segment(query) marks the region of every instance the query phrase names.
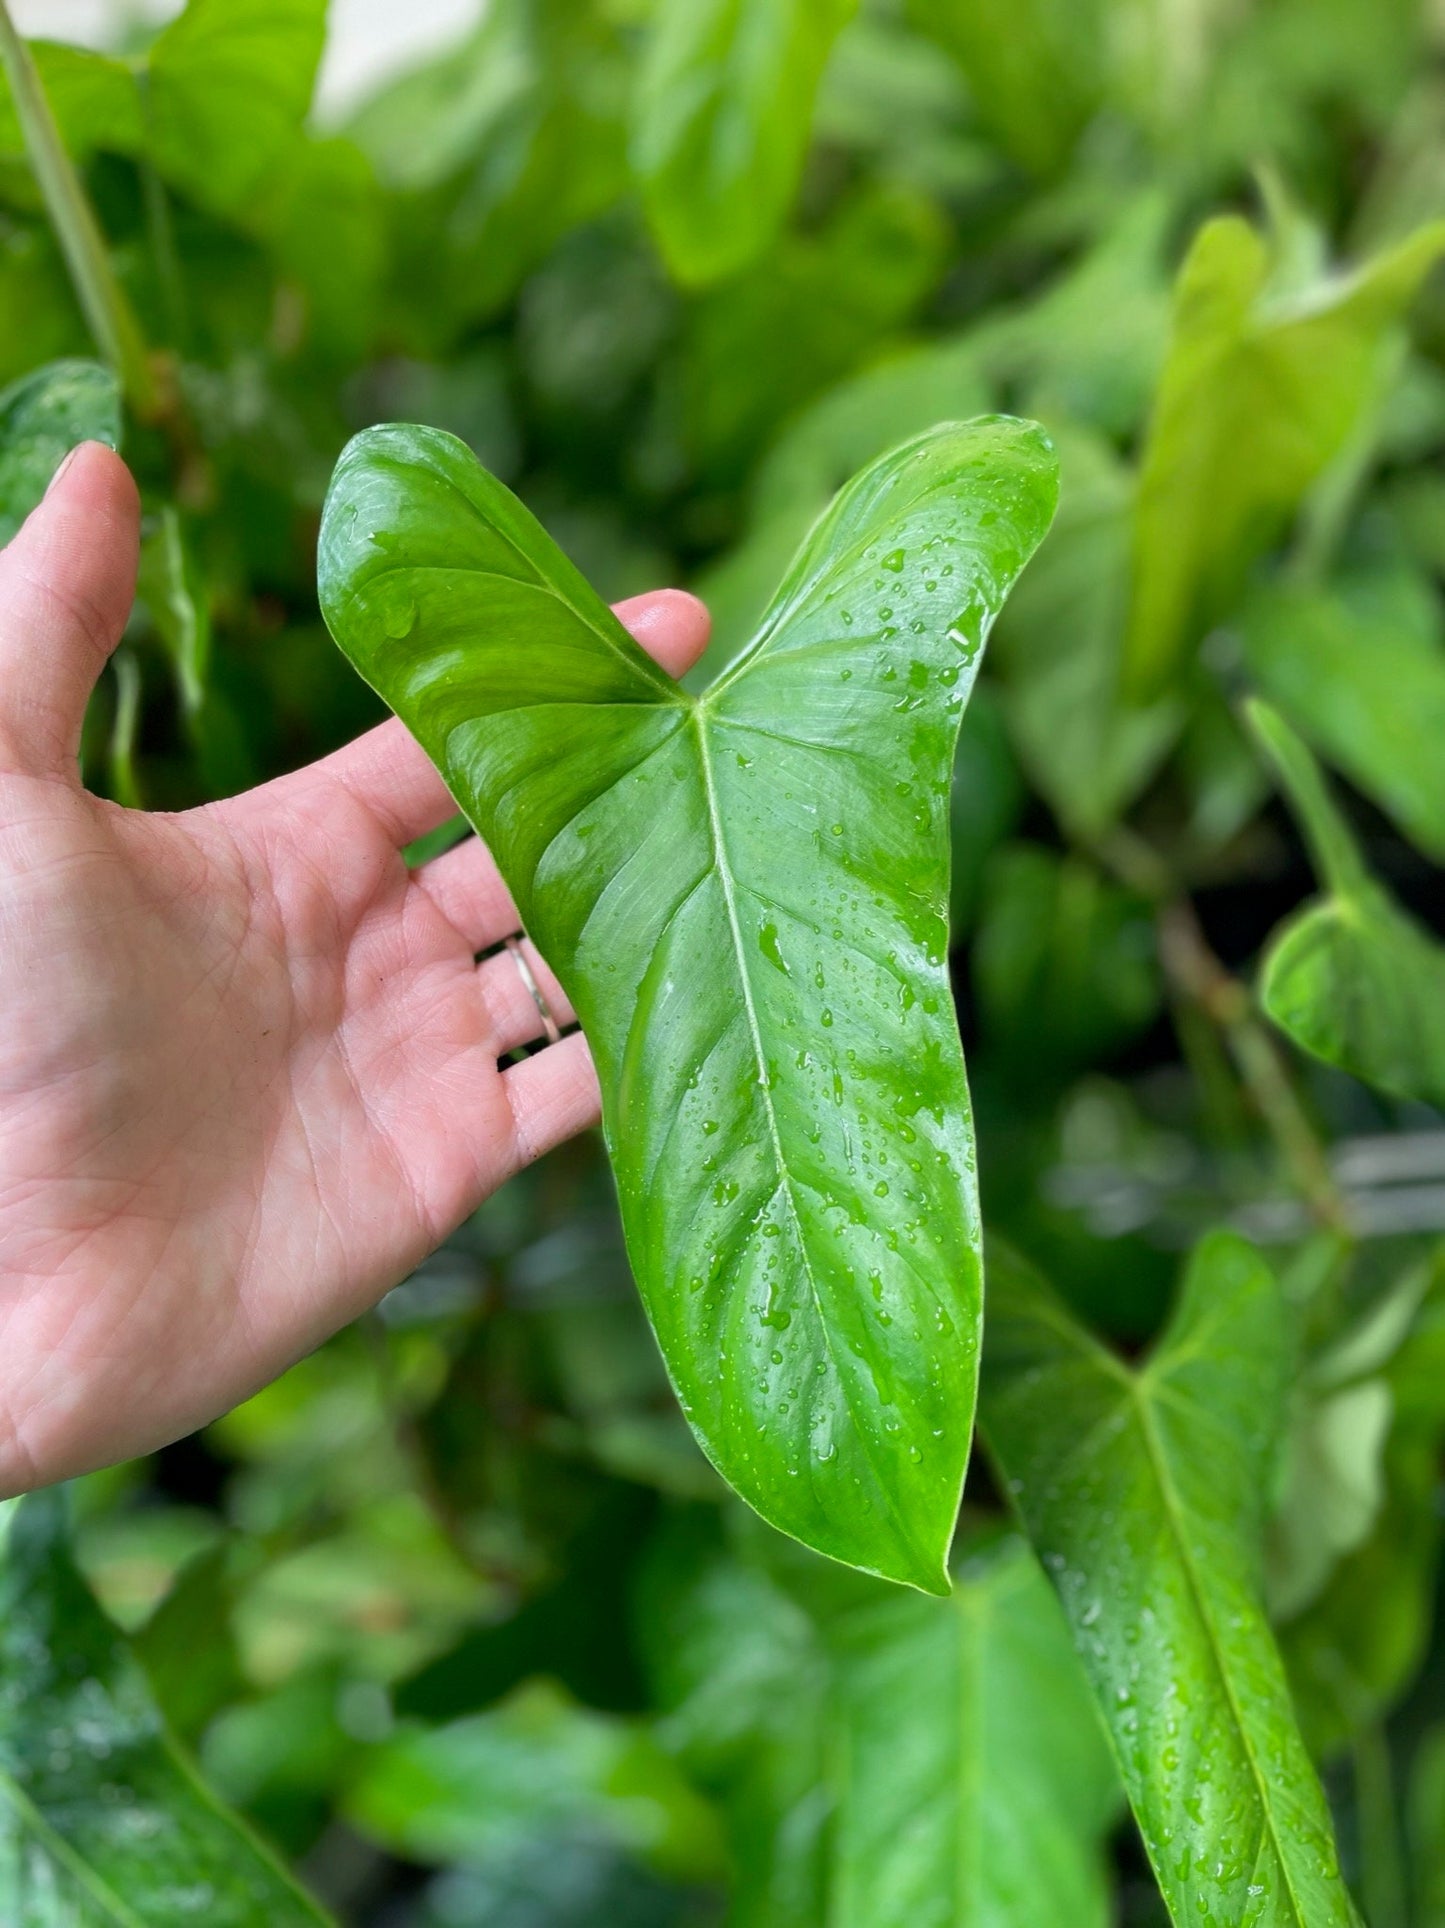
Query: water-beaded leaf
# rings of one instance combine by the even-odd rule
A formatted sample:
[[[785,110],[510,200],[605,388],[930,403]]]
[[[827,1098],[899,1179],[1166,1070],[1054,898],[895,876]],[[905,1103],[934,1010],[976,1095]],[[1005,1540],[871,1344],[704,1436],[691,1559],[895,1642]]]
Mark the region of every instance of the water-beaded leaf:
[[[61,1500],[54,1491],[19,1502],[0,1546],[0,1916],[9,1928],[160,1928],[203,1921],[211,1928],[322,1928],[327,1918],[205,1786],[167,1733],[141,1669],[89,1593],[66,1548]]]
[[[1310,751],[1275,711],[1256,701],[1247,706],[1251,724],[1278,772],[1290,802],[1307,836],[1327,894],[1274,932],[1263,964],[1258,995],[1267,1013],[1302,1049],[1383,1090],[1445,1108],[1445,948],[1406,913],[1371,875]]]
[[[1338,1867],[1326,1804],[1297,1728],[1280,1659],[1259,1601],[1256,1580],[1262,1520],[1290,1365],[1283,1296],[1263,1261],[1238,1237],[1216,1233],[1197,1249],[1171,1326],[1146,1364],[1132,1371],[1090,1337],[1040,1279],[1012,1255],[991,1252],[989,1344],[983,1390],[983,1425],[1034,1544],[1052,1575],[1114,1740],[1130,1801],[1175,1923],[1248,1923],[1253,1928],[1355,1928],[1356,1918]]]
[[[64,456],[83,440],[100,440],[115,448],[121,439],[120,387],[114,372],[94,362],[66,359],[35,370],[0,393],[0,543],[8,542],[40,500]]]
[[[1046,436],[1006,417],[936,428],[882,458],[846,488],[806,541],[755,638],[719,682],[695,698],[654,666],[518,502],[452,437],[406,426],[366,431],[343,453],[327,504],[319,559],[322,605],[336,640],[429,750],[501,866],[524,918],[580,1013],[593,1050],[632,1264],[685,1411],[717,1467],[766,1518],[822,1552],[939,1591],[969,1445],[980,1310],[972,1125],[946,969],[949,781],[961,712],[990,622],[1053,513],[1057,472]]]

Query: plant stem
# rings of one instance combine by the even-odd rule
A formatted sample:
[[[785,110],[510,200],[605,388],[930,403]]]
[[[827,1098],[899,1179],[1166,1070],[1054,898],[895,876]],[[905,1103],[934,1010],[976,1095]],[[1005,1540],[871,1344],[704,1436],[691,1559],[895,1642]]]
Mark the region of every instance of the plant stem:
[[[159,398],[150,359],[136,316],[114,273],[104,237],[76,169],[66,151],[29,48],[15,28],[5,0],[0,0],[0,62],[8,77],[26,147],[85,318],[101,354],[115,368],[131,408],[143,421],[155,418]]]
[[[1095,854],[1125,885],[1154,903],[1158,925],[1160,961],[1166,977],[1181,999],[1204,1015],[1224,1039],[1243,1085],[1278,1146],[1297,1185],[1319,1223],[1350,1239],[1354,1229],[1319,1139],[1299,1099],[1277,1045],[1255,1016],[1249,991],[1225,967],[1208,944],[1191,903],[1156,850],[1126,826],[1119,825],[1096,843]]]
[[[1248,989],[1227,971],[1207,943],[1188,899],[1177,899],[1159,908],[1160,958],[1169,980],[1216,1025],[1226,1042],[1244,1084],[1277,1144],[1300,1190],[1321,1225],[1349,1237],[1353,1227],[1319,1139],[1295,1091],[1277,1047],[1253,1013]]]

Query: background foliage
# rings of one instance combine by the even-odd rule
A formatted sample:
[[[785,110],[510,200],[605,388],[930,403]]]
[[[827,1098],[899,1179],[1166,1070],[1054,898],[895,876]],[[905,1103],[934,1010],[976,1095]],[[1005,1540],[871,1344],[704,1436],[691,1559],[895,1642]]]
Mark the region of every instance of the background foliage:
[[[0,97],[0,422],[0,518],[11,527],[78,431],[122,435],[149,511],[137,614],[86,727],[86,778],[119,799],[167,809],[245,785],[344,741],[377,713],[319,624],[313,550],[326,477],[352,429],[395,417],[451,428],[520,493],[606,595],[686,581],[715,608],[710,672],[740,643],[807,525],[855,467],[935,421],[1004,406],[1043,420],[1064,465],[1060,520],[998,625],[955,770],[954,971],[977,1110],[990,1261],[983,1420],[947,1601],[928,1601],[806,1556],[729,1503],[678,1417],[628,1276],[600,1146],[578,1142],[512,1184],[368,1318],[196,1440],[7,1510],[0,1591],[0,1914],[19,1923],[342,1920],[384,1928],[655,1928],[1348,1922],[1343,1873],[1370,1928],[1445,1924],[1445,1628],[1436,1606],[1445,1422],[1445,759],[1445,141],[1445,21],[1417,0],[493,0],[476,37],[319,136],[306,125],[324,0],[195,0],[148,48],[36,50],[44,85],[106,237],[113,284],[78,298],[11,100]]]

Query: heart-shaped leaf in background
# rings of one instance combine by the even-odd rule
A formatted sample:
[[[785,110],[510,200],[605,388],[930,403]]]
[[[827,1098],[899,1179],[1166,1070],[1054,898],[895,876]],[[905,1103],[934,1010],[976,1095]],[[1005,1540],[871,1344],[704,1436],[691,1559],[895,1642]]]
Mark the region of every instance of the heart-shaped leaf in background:
[[[991,1253],[990,1345],[982,1400],[987,1443],[1060,1599],[1113,1741],[1124,1783],[1173,1923],[1251,1923],[1253,1928],[1361,1928],[1340,1870],[1327,1803],[1301,1738],[1283,1669],[1258,1593],[1259,1548],[1289,1381],[1289,1315],[1282,1290],[1258,1253],[1233,1233],[1215,1232],[1199,1244],[1186,1269],[1175,1313],[1146,1362],[1130,1368],[1096,1340],[1028,1264],[1002,1248]]]
[[[1276,711],[1255,698],[1245,707],[1248,721],[1278,775],[1290,805],[1305,834],[1326,894],[1278,927],[1271,938],[1260,977],[1259,996],[1267,1015],[1302,1049],[1387,1093],[1445,1107],[1445,949],[1374,880],[1310,750]]]
[[[939,1593],[972,1433],[981,1297],[973,1130],[947,971],[949,785],[960,718],[989,625],[1053,515],[1058,479],[1051,443],[1033,424],[988,417],[933,429],[879,459],[842,492],[805,541],[756,636],[721,678],[696,698],[655,666],[523,507],[451,436],[405,425],[366,430],[343,452],[328,499],[318,559],[322,608],[339,645],[424,744],[500,865],[521,913],[579,1013],[594,1053],[631,1262],[684,1410],[717,1468],[766,1519],[822,1553]]]

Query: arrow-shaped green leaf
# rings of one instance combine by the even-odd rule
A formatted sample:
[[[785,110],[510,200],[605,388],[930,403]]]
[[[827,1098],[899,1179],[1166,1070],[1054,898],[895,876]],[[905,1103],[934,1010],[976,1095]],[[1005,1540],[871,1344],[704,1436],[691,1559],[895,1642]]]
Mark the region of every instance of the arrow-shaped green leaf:
[[[837,1559],[938,1592],[968,1453],[979,1327],[978,1230],[970,1112],[946,969],[949,781],[960,717],[989,624],[1053,514],[1057,471],[1048,438],[1030,424],[989,417],[929,431],[873,464],[842,493],[805,542],[755,639],[716,684],[695,698],[654,666],[521,505],[452,437],[417,427],[368,430],[343,453],[328,501],[319,556],[322,604],[336,640],[426,746],[499,862],[525,920],[578,1010],[593,1048],[632,1263],[685,1411],[718,1469],[772,1523]]]
[[[735,1874],[728,1928],[1101,1928],[1110,1919],[1103,1847],[1120,1805],[1117,1776],[1062,1614],[1036,1562],[1019,1538],[977,1534],[961,1552],[952,1599],[938,1602],[825,1569],[795,1551],[776,1559],[760,1533],[736,1535],[734,1548],[698,1545],[680,1532],[656,1544],[644,1583],[642,1645],[665,1711],[659,1735],[721,1804],[728,1826]]]
[[[1035,1546],[1054,1581],[1113,1739],[1132,1807],[1174,1923],[1249,1923],[1251,1928],[1359,1928],[1337,1861],[1326,1802],[1298,1731],[1280,1659],[1259,1600],[1255,1573],[1274,1445],[1282,1422],[1289,1361],[1285,1306],[1278,1285],[1256,1252],[1232,1234],[1218,1233],[1203,1241],[1189,1266],[1176,1315],[1148,1362],[1134,1371],[1094,1340],[1022,1261],[991,1253],[989,1343],[983,1394],[983,1425]]]

